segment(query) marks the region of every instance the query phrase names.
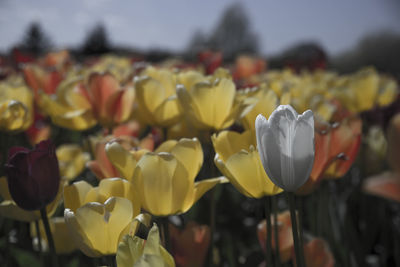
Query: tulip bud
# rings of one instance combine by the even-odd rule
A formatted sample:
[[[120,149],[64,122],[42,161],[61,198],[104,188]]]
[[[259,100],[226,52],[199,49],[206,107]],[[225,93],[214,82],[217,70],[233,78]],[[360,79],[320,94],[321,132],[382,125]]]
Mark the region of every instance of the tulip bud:
[[[268,120],[262,115],[258,115],[255,122],[257,145],[263,167],[272,182],[286,191],[292,192],[296,190],[308,180],[313,166],[315,152],[314,145],[314,120],[313,113],[310,109],[300,115],[289,105],[280,105],[271,115]]]
[[[58,162],[55,151],[55,145],[49,140],[41,142],[31,150],[23,147],[12,147],[8,153],[8,159],[5,168],[8,180],[8,185],[11,196],[18,206],[26,210],[36,210],[41,209],[54,200],[58,192],[60,180],[60,175]]]

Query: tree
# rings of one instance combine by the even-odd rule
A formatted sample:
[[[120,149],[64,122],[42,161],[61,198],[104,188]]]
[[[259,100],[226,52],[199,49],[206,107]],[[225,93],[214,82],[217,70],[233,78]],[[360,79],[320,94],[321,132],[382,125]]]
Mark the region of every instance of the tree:
[[[197,30],[193,35],[186,50],[186,54],[190,60],[192,60],[196,57],[198,53],[207,49],[207,38],[205,34],[201,31]]]
[[[34,22],[29,25],[29,26],[26,32],[20,45],[19,44],[20,49],[31,54],[35,56],[38,56],[48,51],[51,47],[51,42],[49,38],[44,32],[42,28],[38,22]]]
[[[89,32],[82,46],[82,51],[84,54],[91,55],[96,55],[110,52],[111,49],[107,32],[105,28],[102,24],[98,24]]]
[[[382,31],[384,32],[377,32],[368,34],[362,39],[360,41],[356,47],[336,57],[333,62],[334,67],[341,72],[352,72],[366,65],[372,65],[378,70],[382,72],[390,73],[398,79],[400,79],[400,36],[398,33]]]
[[[251,31],[249,20],[241,4],[237,3],[228,7],[223,14],[221,19],[212,33],[208,42],[211,49],[213,49],[222,51],[225,59],[232,60],[238,53],[257,53],[258,49],[258,36]]]

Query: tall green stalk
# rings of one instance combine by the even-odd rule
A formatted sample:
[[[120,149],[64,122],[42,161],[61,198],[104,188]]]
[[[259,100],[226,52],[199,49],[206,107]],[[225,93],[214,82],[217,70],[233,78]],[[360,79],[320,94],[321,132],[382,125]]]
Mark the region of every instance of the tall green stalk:
[[[303,246],[300,242],[298,230],[295,201],[294,193],[290,192],[287,192],[287,196],[289,204],[291,219],[292,224],[292,228],[294,244],[297,265],[300,267],[305,267],[304,259],[304,255],[301,255],[302,251],[301,247]]]
[[[272,266],[272,248],[271,243],[272,245],[272,239],[271,235],[272,235],[271,215],[271,197],[267,196],[266,198],[265,196],[265,210],[266,230],[266,248],[265,259],[267,266]]]
[[[58,261],[56,252],[52,235],[49,224],[47,214],[45,206],[44,208],[40,209],[40,212],[41,216],[44,226],[48,242],[50,253],[52,265],[50,266],[54,267],[58,267]]]
[[[278,195],[277,197],[276,195],[272,197],[272,207],[273,213],[274,231],[275,251],[275,263],[277,267],[280,267],[281,263],[280,251],[279,238],[279,234],[278,215],[278,210],[277,201]]]

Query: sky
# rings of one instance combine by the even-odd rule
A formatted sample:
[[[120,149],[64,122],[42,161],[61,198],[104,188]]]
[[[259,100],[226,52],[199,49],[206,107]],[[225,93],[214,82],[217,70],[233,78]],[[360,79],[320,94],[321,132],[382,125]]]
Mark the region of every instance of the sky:
[[[236,1],[222,0],[141,0],[71,0],[65,1],[43,0],[0,0],[0,51],[6,51],[21,40],[28,25],[33,21],[39,22],[54,44],[59,48],[80,46],[88,32],[100,21],[105,25],[112,43],[118,45],[130,46],[142,49],[161,48],[178,51],[186,48],[194,32],[199,30],[207,34],[213,30],[227,6],[237,2],[241,3],[250,20],[252,30],[259,35],[261,54],[268,55],[279,53],[297,43],[304,41],[316,41],[331,54],[340,53],[355,46],[360,39],[368,33],[382,30],[400,32],[400,5],[398,0],[249,0]]]

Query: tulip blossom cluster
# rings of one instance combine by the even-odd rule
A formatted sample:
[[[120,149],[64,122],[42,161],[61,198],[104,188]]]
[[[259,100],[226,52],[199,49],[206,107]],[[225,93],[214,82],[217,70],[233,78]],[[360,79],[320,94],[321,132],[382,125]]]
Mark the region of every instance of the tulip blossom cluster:
[[[366,259],[379,256],[383,265],[397,260],[393,246],[379,241],[392,236],[388,243],[400,244],[398,229],[395,225],[395,211],[374,215],[394,219],[379,230],[366,219],[370,214],[364,211],[374,200],[399,202],[400,182],[400,118],[398,114],[398,85],[396,81],[370,67],[344,75],[326,70],[296,72],[290,69],[268,70],[265,59],[241,54],[232,64],[225,64],[221,53],[208,51],[199,54],[199,62],[190,64],[177,59],[153,64],[146,62],[137,63],[135,58],[107,55],[77,62],[67,50],[50,53],[16,69],[0,81],[0,232],[7,240],[7,251],[0,241],[0,259],[7,259],[6,266],[16,266],[21,251],[40,264],[57,266],[57,260],[63,266],[81,265],[194,267],[207,266],[282,266],[289,263],[295,266],[345,266],[349,258],[360,266],[367,266]],[[373,112],[387,128],[372,124],[368,119]],[[370,245],[363,250],[354,249],[356,243]],[[292,210],[291,199],[297,200],[297,211]],[[375,236],[367,240],[364,229]]]

